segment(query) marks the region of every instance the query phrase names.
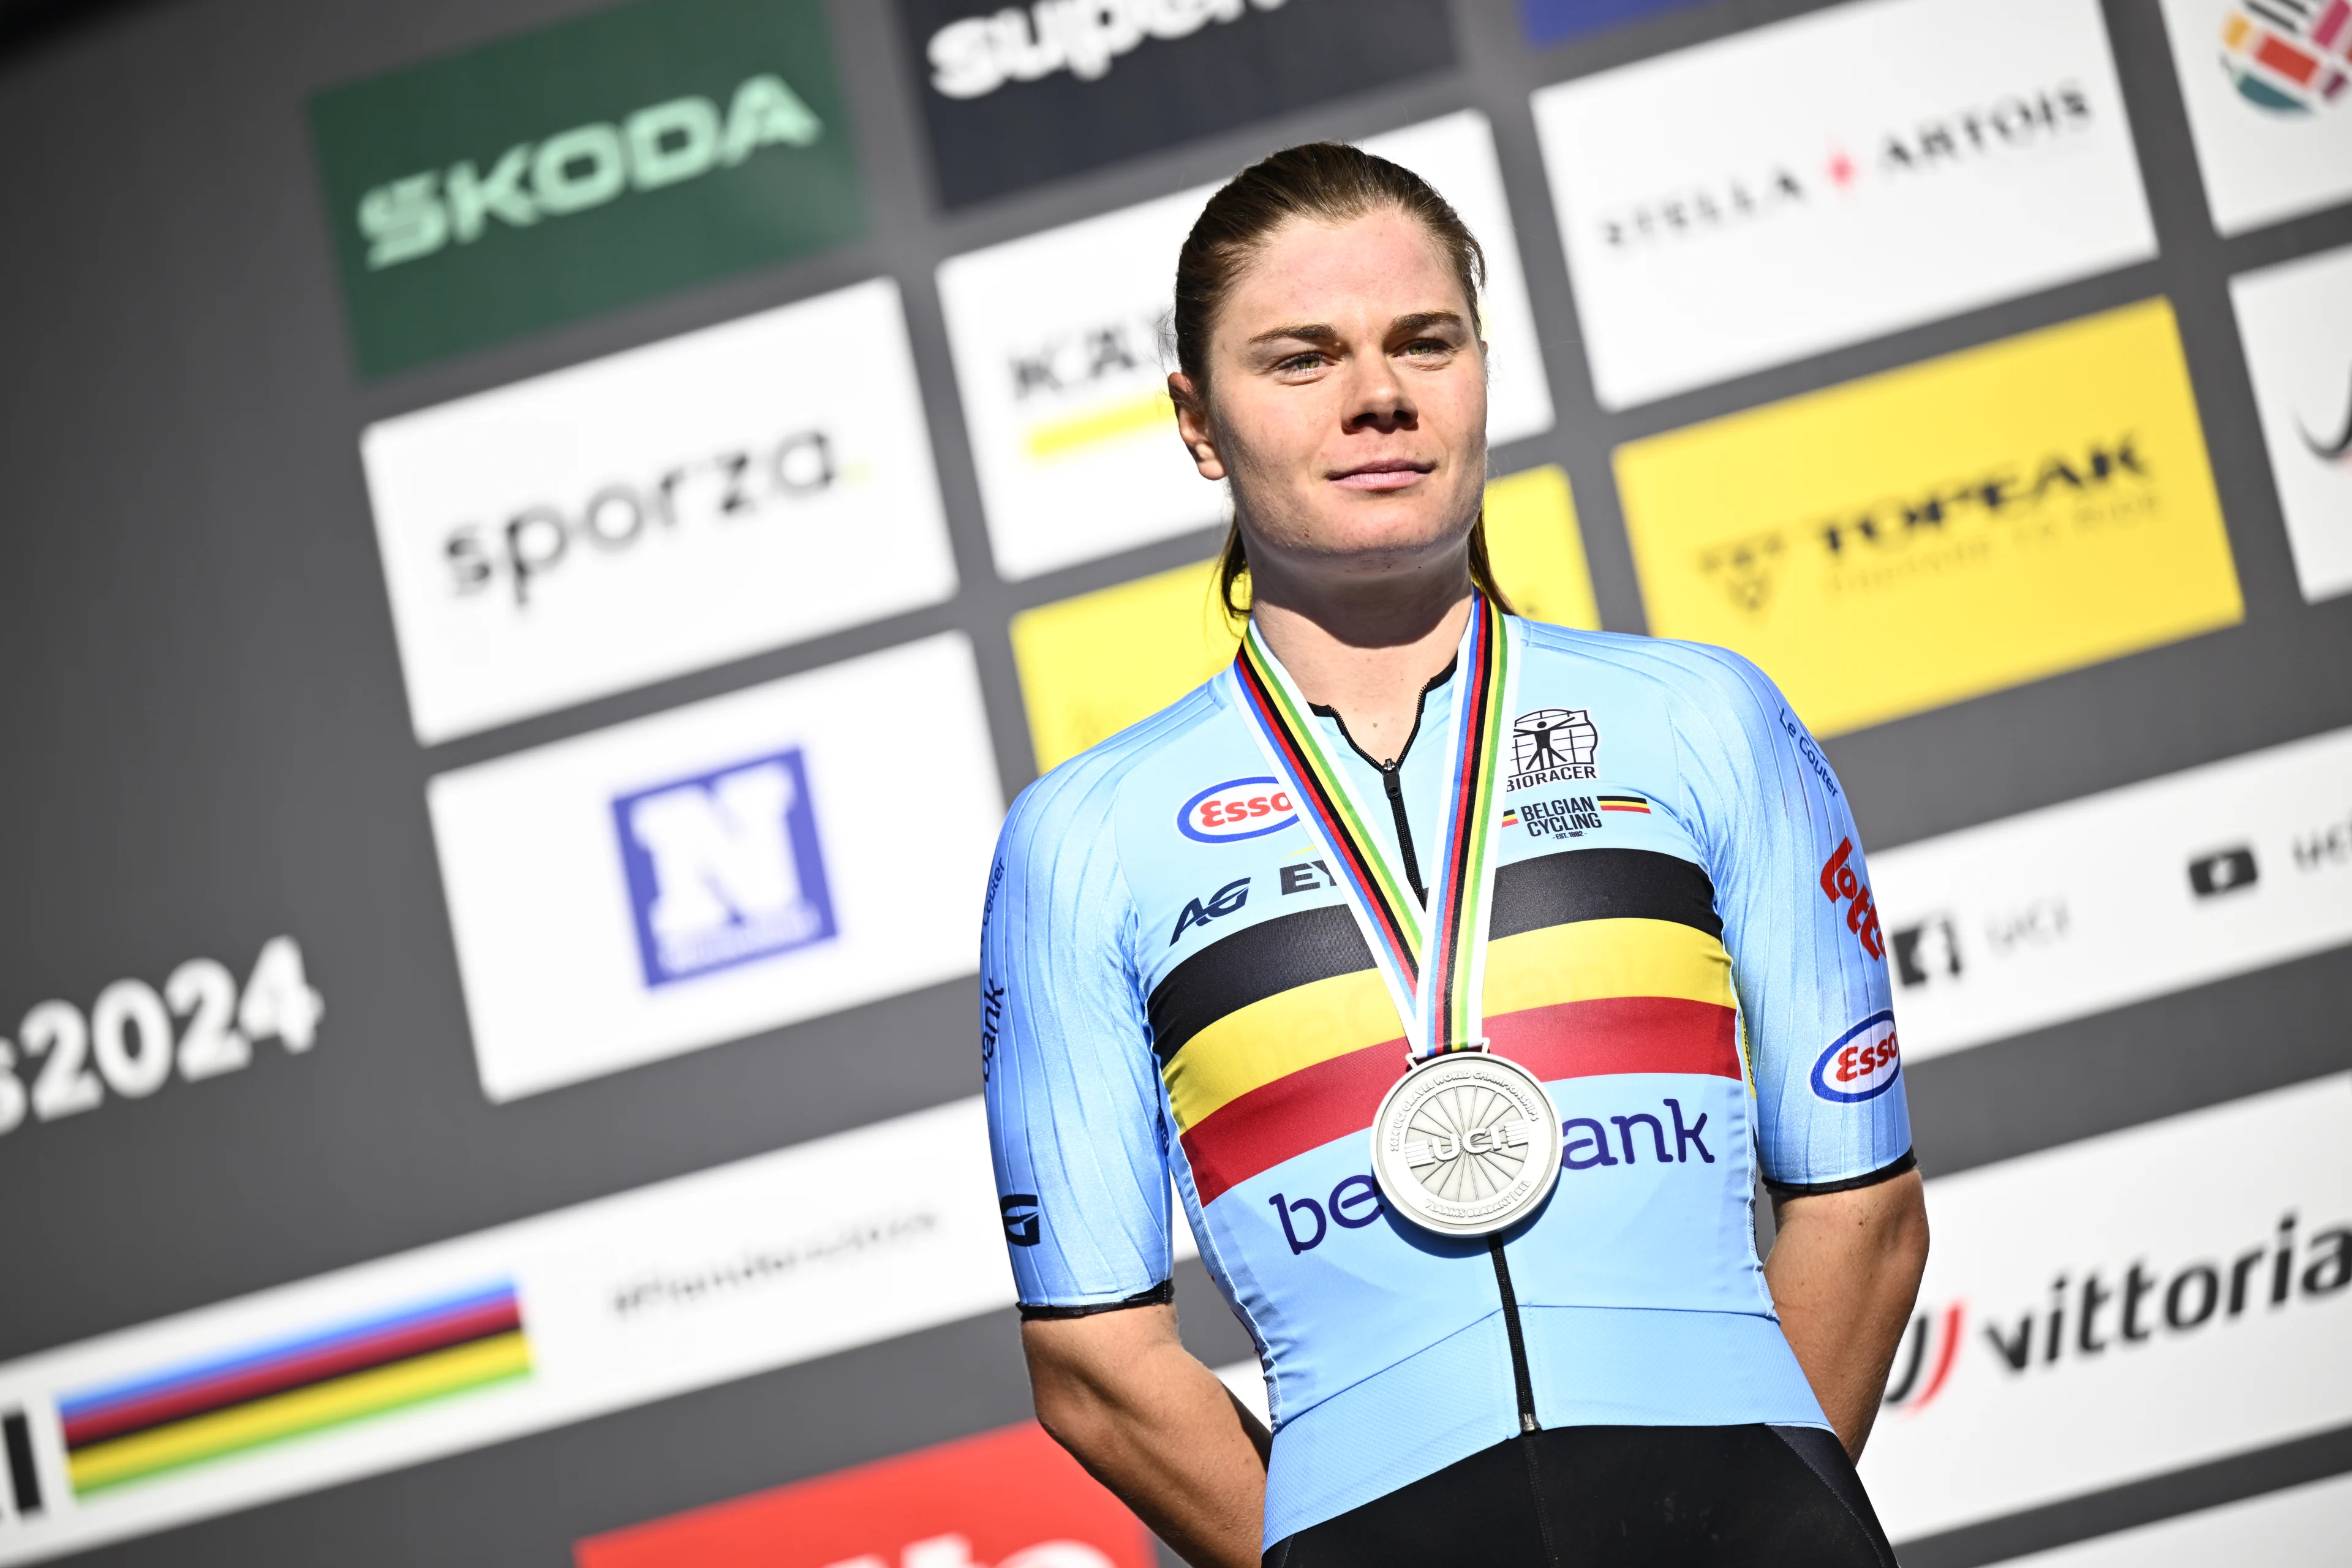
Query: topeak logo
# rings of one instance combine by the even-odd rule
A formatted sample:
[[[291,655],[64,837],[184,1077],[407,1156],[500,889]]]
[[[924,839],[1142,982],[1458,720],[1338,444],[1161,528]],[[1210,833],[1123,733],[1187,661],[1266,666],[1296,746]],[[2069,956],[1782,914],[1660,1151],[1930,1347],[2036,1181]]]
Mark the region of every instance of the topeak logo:
[[[484,165],[472,159],[395,179],[368,190],[358,204],[357,221],[367,244],[366,266],[372,271],[410,264],[450,247],[475,245],[498,227],[524,228],[604,205],[630,192],[648,192],[742,165],[762,148],[778,145],[804,149],[817,142],[825,129],[815,114],[781,77],[769,72],[743,79],[725,110],[706,97],[688,95],[653,104],[614,121],[574,125],[539,141],[515,143]]]
[[[987,96],[1009,82],[1032,82],[1065,70],[1085,81],[1106,77],[1114,60],[1151,39],[1177,39],[1192,35],[1211,23],[1231,24],[1252,12],[1279,10],[1286,0],[1037,0],[1027,7],[1008,6],[991,15],[963,18],[945,25],[931,36],[926,49],[934,90],[947,98],[964,100]]]
[[[1817,540],[1822,547],[1832,592],[1867,591],[1907,577],[1964,569],[1990,558],[1998,540],[1994,527],[2007,527],[2013,541],[2051,544],[2068,524],[2084,530],[2131,523],[2154,511],[2159,503],[2153,475],[2132,433],[2048,453],[2032,461],[1993,466],[1965,480],[1890,496],[1793,527],[1747,533],[1700,551],[1696,563],[1738,609],[1761,615],[1771,602],[1777,568],[1790,548],[1790,538]]]

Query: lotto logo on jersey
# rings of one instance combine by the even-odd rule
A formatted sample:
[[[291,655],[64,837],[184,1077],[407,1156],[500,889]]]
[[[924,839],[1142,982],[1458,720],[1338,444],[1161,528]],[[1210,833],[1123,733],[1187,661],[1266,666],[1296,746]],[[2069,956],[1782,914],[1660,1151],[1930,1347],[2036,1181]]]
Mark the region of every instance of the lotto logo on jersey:
[[[1848,929],[1855,933],[1864,951],[1873,959],[1884,959],[1885,950],[1878,913],[1870,887],[1860,879],[1853,863],[1853,847],[1850,837],[1843,838],[1820,871],[1819,885],[1823,896],[1833,905],[1846,905]]]
[[[1843,1034],[1827,1047],[1814,1064],[1810,1079],[1814,1091],[1821,1099],[1842,1103],[1856,1103],[1876,1098],[1894,1087],[1901,1071],[1900,1054],[1893,1012],[1883,1009]]]
[[[646,985],[658,986],[822,942],[835,935],[835,922],[801,752],[794,749],[620,797],[613,803]]]
[[[1177,815],[1177,825],[1184,836],[1196,841],[1213,843],[1252,838],[1279,830],[1296,821],[1296,808],[1288,794],[1271,775],[1235,779],[1206,789],[1186,801]]]

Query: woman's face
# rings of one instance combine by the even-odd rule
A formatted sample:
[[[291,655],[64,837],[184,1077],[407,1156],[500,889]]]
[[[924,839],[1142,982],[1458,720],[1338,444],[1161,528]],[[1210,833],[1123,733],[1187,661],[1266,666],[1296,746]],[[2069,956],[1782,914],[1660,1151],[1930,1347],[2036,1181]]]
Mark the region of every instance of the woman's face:
[[[1276,231],[1242,272],[1212,327],[1207,417],[1186,377],[1171,378],[1187,445],[1206,478],[1231,478],[1254,566],[1326,577],[1378,576],[1459,549],[1478,512],[1486,474],[1486,369],[1472,306],[1433,236],[1402,212],[1388,207],[1341,226],[1295,219]]]

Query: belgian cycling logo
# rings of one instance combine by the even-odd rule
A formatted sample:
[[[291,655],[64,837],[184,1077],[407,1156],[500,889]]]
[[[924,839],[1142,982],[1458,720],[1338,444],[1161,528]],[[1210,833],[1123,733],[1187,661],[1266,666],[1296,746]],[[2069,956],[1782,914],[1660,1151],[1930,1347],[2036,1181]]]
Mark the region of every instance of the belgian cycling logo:
[[[1216,919],[1237,911],[1246,905],[1251,879],[1244,875],[1221,887],[1206,901],[1195,897],[1187,903],[1173,929],[1169,944],[1172,946],[1188,930],[1196,925],[1204,927]]]
[[[1507,792],[1540,784],[1594,778],[1600,734],[1587,710],[1548,708],[1519,715],[1512,728],[1513,767]]]
[[[1176,813],[1176,826],[1186,837],[1203,843],[1221,843],[1253,838],[1287,827],[1297,821],[1296,809],[1287,793],[1273,777],[1262,775],[1235,779],[1204,789],[1185,802]]]
[[[665,985],[827,941],[838,934],[802,753],[796,747],[617,797],[613,805],[646,984]]]
[[[1846,1031],[1831,1043],[1818,1058],[1810,1075],[1812,1089],[1820,1099],[1839,1103],[1859,1103],[1879,1097],[1894,1087],[1902,1071],[1899,1047],[1892,1010],[1881,1010]]]
[[[2347,95],[2347,66],[2352,66],[2352,7],[2343,0],[2241,0],[2222,20],[2222,67],[2243,99],[2264,110],[2284,115],[2303,115],[2343,103]]]
[[[1572,839],[1601,829],[1605,823],[1593,796],[1579,795],[1536,801],[1507,810],[1502,819],[1503,827],[1524,826],[1531,837],[1540,839]]]
[[[1855,933],[1863,950],[1873,959],[1885,959],[1885,951],[1878,914],[1871,889],[1860,879],[1852,862],[1853,847],[1850,837],[1843,838],[1822,868],[1818,881],[1822,894],[1832,905],[1848,904],[1846,927]]]

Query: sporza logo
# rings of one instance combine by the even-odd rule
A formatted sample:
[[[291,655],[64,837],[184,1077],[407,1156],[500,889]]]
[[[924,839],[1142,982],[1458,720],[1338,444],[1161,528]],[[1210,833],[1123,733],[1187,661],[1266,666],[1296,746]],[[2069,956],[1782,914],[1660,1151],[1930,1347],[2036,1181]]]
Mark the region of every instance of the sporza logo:
[[[484,170],[471,159],[391,180],[368,190],[358,204],[357,223],[367,244],[366,267],[373,271],[418,261],[452,245],[472,246],[499,226],[523,228],[606,205],[631,191],[646,192],[690,181],[716,170],[740,167],[762,148],[778,145],[807,149],[818,141],[825,129],[816,115],[780,76],[764,72],[743,79],[724,113],[708,98],[691,94],[647,106],[615,122],[591,122],[509,147]]]
[[[796,747],[624,795],[612,802],[646,984],[656,987],[805,947],[838,934],[803,756]]]
[[[1234,779],[1202,791],[1185,802],[1177,814],[1177,825],[1185,837],[1202,843],[1230,842],[1256,837],[1291,826],[1297,819],[1291,798],[1271,775]]]
[[[2284,115],[2302,115],[2341,103],[2346,91],[2348,65],[2352,65],[2352,0],[2245,0],[2231,8],[2222,23],[2222,67],[2242,99],[2264,110]]]
[[[1838,1103],[1858,1103],[1877,1098],[1894,1087],[1901,1073],[1900,1051],[1892,1010],[1880,1010],[1836,1038],[1818,1058],[1811,1074],[1811,1084],[1818,1098]]]
[[[1286,0],[1036,0],[1025,9],[1014,6],[951,22],[933,32],[926,47],[932,89],[945,98],[965,100],[985,97],[1009,82],[1030,82],[1066,70],[1081,80],[1097,80],[1108,73],[1115,59],[1134,50],[1149,39],[1179,39],[1212,23],[1231,24],[1251,12],[1280,10]]]
[[[1545,708],[1522,714],[1512,723],[1513,766],[1506,792],[1544,784],[1594,779],[1600,734],[1588,709]]]

